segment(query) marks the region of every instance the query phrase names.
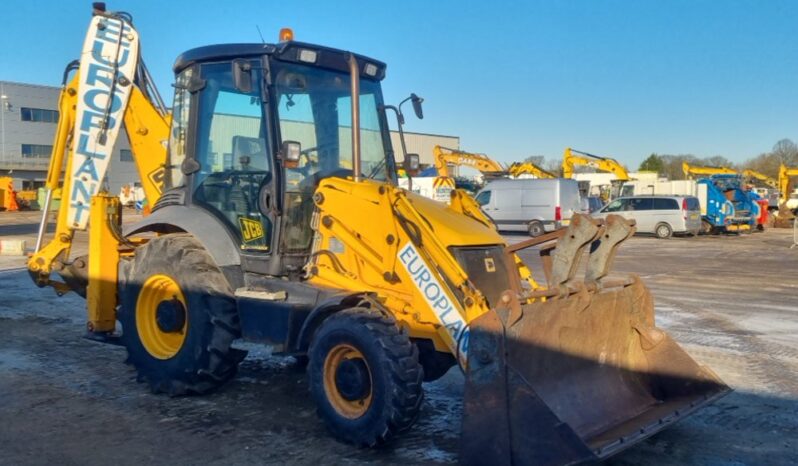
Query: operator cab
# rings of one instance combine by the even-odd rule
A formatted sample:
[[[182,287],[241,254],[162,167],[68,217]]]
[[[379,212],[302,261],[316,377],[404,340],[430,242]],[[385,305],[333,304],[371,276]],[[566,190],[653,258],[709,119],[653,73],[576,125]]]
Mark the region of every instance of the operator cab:
[[[224,227],[239,246],[244,270],[274,275],[285,275],[300,271],[310,253],[313,232],[309,226],[314,209],[313,194],[320,181],[327,177],[353,177],[351,76],[348,52],[292,41],[276,44],[236,44],[207,46],[191,50],[178,57],[175,64],[176,88],[163,195],[154,211],[178,198],[184,203],[210,212]],[[395,183],[396,171],[380,84],[385,75],[385,63],[354,54],[359,71],[360,177]],[[180,196],[169,196],[168,192],[181,192]]]

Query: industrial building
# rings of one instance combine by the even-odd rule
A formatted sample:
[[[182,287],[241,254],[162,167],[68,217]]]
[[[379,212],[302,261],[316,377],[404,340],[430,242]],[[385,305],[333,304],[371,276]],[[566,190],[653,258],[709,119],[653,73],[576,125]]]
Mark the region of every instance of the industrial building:
[[[0,176],[12,176],[15,190],[24,190],[35,189],[42,186],[46,177],[58,118],[58,99],[60,91],[59,87],[0,81]],[[112,155],[113,170],[109,170],[108,183],[110,192],[118,193],[123,185],[134,182],[138,177],[127,137],[123,130],[118,139]]]
[[[46,177],[58,118],[58,107],[59,87],[0,81],[0,176],[12,176],[15,190],[35,189],[42,186]],[[118,194],[122,186],[137,181],[138,177],[126,133],[122,131],[112,154],[113,170],[108,170],[108,188],[111,193]],[[432,148],[436,145],[459,149],[459,137],[409,132],[405,132],[407,153],[418,153],[422,164],[429,165],[433,163]],[[393,147],[399,161],[403,160],[399,133],[392,130],[391,135]]]

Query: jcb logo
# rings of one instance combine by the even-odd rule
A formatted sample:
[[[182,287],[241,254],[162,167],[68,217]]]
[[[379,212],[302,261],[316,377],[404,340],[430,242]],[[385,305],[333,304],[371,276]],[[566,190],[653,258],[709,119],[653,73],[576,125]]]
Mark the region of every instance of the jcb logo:
[[[239,220],[242,236],[245,242],[248,242],[263,238],[264,236],[264,231],[262,225],[259,221],[243,217],[240,217]]]
[[[485,268],[486,272],[487,272],[491,273],[496,271],[495,263],[493,258],[488,257],[484,259]]]
[[[163,186],[165,175],[165,170],[163,167],[159,167],[154,170],[148,174],[148,178],[157,190],[159,194],[162,193]]]

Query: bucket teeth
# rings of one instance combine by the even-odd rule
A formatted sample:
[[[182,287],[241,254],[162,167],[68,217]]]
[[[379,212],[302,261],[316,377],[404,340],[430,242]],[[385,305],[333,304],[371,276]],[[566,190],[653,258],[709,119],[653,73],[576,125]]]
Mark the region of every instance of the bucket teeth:
[[[593,241],[603,233],[604,228],[588,216],[578,214],[574,214],[564,236],[558,240],[556,248],[552,255],[552,280],[551,287],[559,287],[572,280],[578,268],[579,262],[585,247]]]
[[[633,235],[635,231],[634,222],[629,221],[618,215],[608,215],[606,220],[602,234],[592,242],[585,280],[589,284],[593,284],[597,286],[599,280],[608,274],[618,247],[621,243]]]

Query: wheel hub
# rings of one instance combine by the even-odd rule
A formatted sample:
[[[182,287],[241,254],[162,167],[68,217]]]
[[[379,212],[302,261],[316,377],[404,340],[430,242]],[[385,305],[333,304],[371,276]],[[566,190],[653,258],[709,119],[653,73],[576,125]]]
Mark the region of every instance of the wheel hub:
[[[336,387],[343,398],[349,401],[359,400],[367,396],[371,389],[370,377],[368,368],[364,360],[359,358],[343,360],[338,367],[335,374],[335,381]]]
[[[169,276],[162,274],[154,274],[147,279],[142,286],[136,301],[135,313],[136,329],[142,345],[149,354],[155,358],[164,360],[174,357],[181,349],[185,341],[189,326],[186,301],[178,283]]]
[[[160,330],[167,333],[178,332],[183,329],[186,319],[186,313],[185,308],[179,300],[174,297],[168,300],[161,301],[156,308],[156,322]]]

